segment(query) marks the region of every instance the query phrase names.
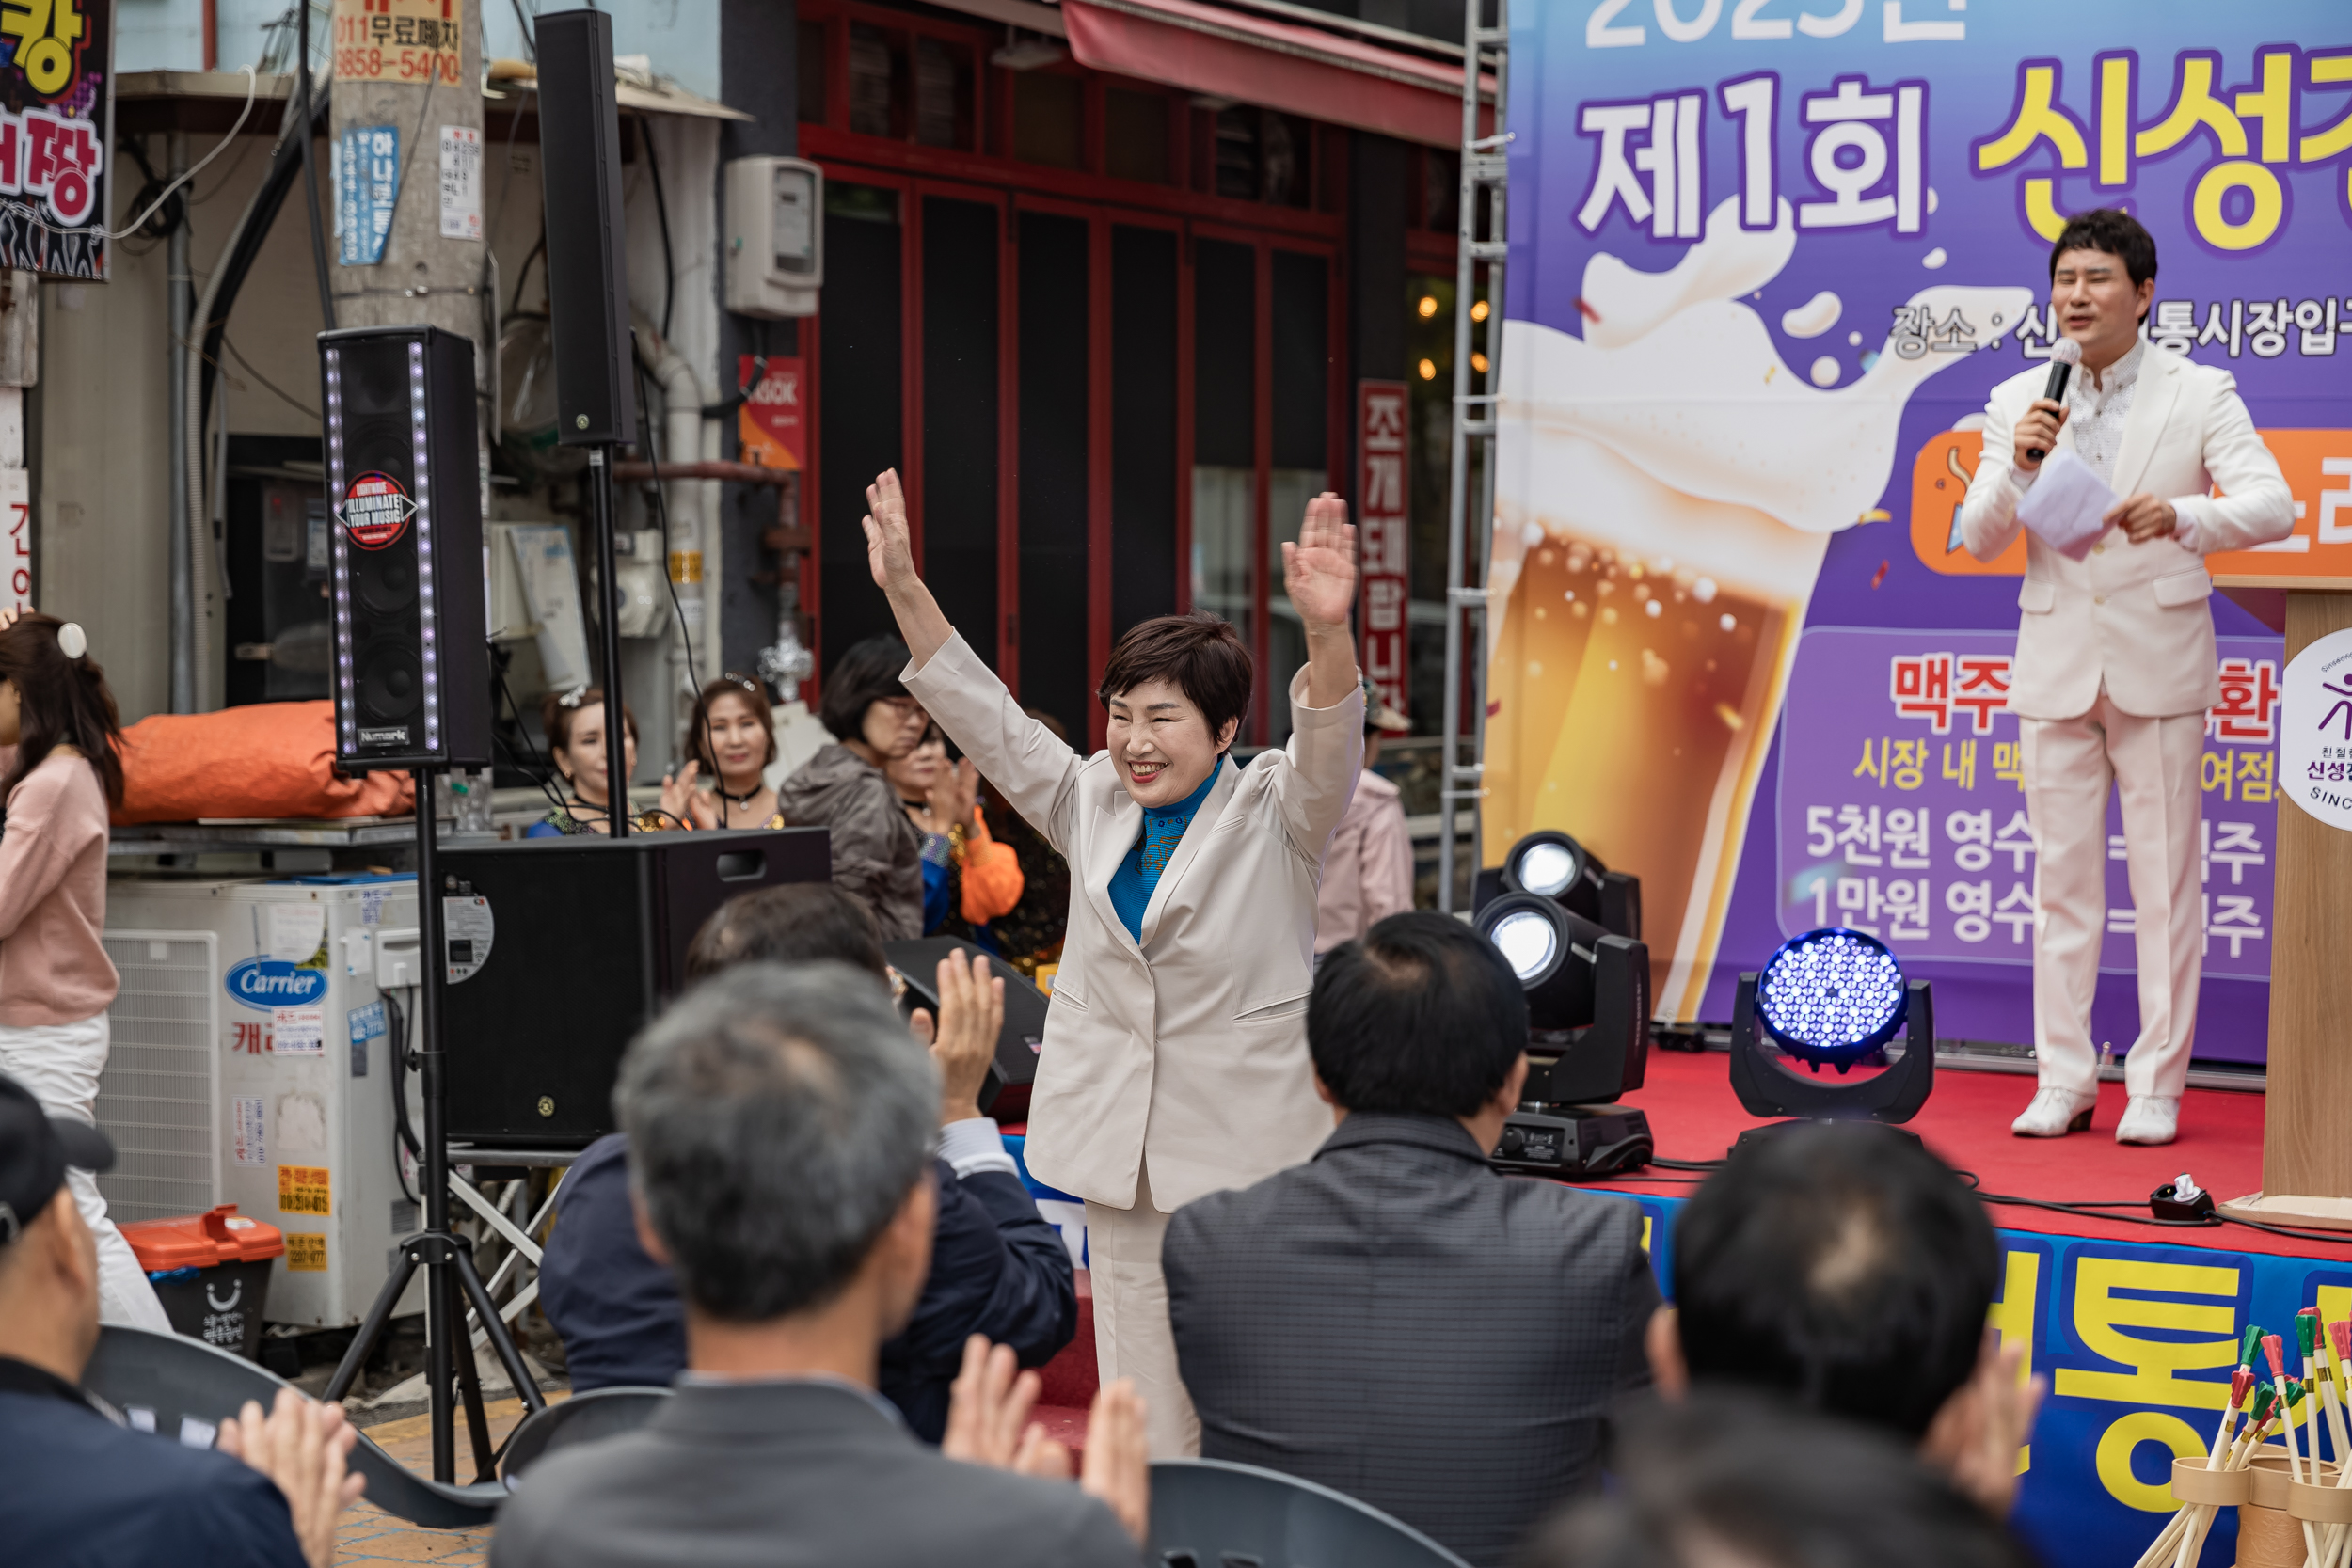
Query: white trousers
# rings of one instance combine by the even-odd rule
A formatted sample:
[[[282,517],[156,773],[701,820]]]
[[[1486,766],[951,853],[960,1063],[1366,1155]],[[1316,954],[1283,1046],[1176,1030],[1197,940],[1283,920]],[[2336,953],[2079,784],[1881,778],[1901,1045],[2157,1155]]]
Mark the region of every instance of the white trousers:
[[[2124,1061],[2125,1084],[2130,1095],[2181,1096],[2185,1087],[2193,1039],[2203,947],[2203,912],[2199,861],[2203,713],[2148,719],[2118,711],[2103,687],[2092,709],[2079,718],[2055,721],[2020,717],[2024,783],[2028,816],[2038,837],[2034,994],[2039,1084],[2081,1094],[2095,1093],[2097,1063],[2089,1025],[2106,923],[2106,804],[2111,781],[2119,788],[2133,905],[2141,1028]]]
[[[93,1123],[100,1077],[109,1057],[109,1018],[103,1012],[89,1019],[60,1025],[0,1026],[0,1070],[27,1088],[50,1114]],[[169,1333],[169,1320],[130,1245],[110,1217],[91,1172],[70,1168],[67,1179],[80,1212],[97,1243],[101,1322]]]
[[[1146,1403],[1147,1434],[1152,1460],[1197,1459],[1200,1451],[1200,1421],[1179,1372],[1161,1258],[1162,1243],[1170,1217],[1152,1207],[1147,1175],[1139,1169],[1135,1206],[1124,1211],[1088,1201],[1085,1208],[1099,1376],[1104,1385],[1122,1377],[1132,1379]]]

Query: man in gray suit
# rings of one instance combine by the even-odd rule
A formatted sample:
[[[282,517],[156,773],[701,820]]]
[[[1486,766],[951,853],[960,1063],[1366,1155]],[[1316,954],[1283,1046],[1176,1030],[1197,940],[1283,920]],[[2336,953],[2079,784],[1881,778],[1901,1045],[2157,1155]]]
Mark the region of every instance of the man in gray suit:
[[[671,1398],[642,1431],[550,1456],[501,1513],[491,1555],[498,1568],[668,1568],[674,1564],[809,1562],[842,1568],[931,1562],[1052,1568],[1136,1568],[1149,1491],[1140,1402],[1121,1385],[1097,1398],[1081,1484],[1068,1483],[1068,1455],[1025,1424],[1038,1374],[1013,1376],[1012,1353],[974,1340],[952,1397],[946,1442],[935,1452],[919,1444],[876,1390],[880,1345],[908,1321],[927,1276],[934,1202],[929,1148],[941,1095],[935,1069],[867,974],[833,964],[746,966],[704,982],[635,1040],[622,1067],[615,1105],[630,1141],[640,1237],[674,1271],[686,1305],[688,1366]]]
[[[1541,1514],[1595,1480],[1612,1401],[1648,1380],[1642,1336],[1660,1297],[1642,1246],[1638,1206],[1549,1182],[1502,1179],[1484,1163],[1525,1082],[1528,1016],[1521,987],[1498,952],[1468,927],[1434,912],[1394,914],[1324,958],[1307,1011],[1307,1034],[1320,1092],[1341,1123],[1309,1164],[1185,1206],[1172,1218],[1162,1252],[1181,1371],[1201,1419],[1203,1457],[1258,1464],[1336,1488],[1418,1528],[1475,1564],[1500,1561]]]

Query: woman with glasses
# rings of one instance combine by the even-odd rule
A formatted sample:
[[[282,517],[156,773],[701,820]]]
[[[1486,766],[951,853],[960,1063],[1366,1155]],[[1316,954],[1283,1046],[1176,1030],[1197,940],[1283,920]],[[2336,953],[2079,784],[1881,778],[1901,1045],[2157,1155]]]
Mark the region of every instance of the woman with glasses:
[[[679,774],[663,776],[661,810],[678,824],[703,829],[770,829],[786,827],[774,789],[768,786],[763,773],[778,755],[778,744],[765,690],[755,679],[731,671],[702,689],[690,720],[684,748],[690,759]],[[711,788],[697,787],[704,779],[711,780]]]

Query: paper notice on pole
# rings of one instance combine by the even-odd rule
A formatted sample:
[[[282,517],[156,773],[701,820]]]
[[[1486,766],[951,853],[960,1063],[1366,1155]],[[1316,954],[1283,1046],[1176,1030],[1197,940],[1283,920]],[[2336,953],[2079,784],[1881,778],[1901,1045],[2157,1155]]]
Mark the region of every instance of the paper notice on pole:
[[[2018,520],[2054,548],[2076,562],[2085,559],[2107,528],[2104,515],[2117,499],[2113,490],[2085,463],[2071,451],[2059,449],[2044,459],[2037,478],[2017,508]]]
[[[484,237],[482,185],[483,153],[481,132],[473,128],[445,125],[440,128],[439,172],[440,234],[444,237],[480,242]]]

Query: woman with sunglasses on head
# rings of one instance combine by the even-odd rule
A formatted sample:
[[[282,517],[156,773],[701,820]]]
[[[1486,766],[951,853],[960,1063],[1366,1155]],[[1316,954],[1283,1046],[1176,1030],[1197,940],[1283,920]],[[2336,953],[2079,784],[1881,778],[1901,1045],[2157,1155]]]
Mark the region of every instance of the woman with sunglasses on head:
[[[980,777],[970,758],[950,761],[945,736],[934,723],[913,753],[885,765],[885,771],[900,798],[907,816],[923,836],[924,934],[968,937],[992,952],[1001,951],[987,924],[1019,906],[1026,884],[1014,848],[993,839],[978,802]]]
[[[757,681],[731,671],[702,689],[690,720],[685,748],[690,759],[678,774],[663,776],[661,808],[666,816],[697,829],[771,829],[786,827],[775,790],[767,785],[764,774],[779,752],[767,693]],[[696,787],[705,776],[714,782],[710,789]]]
[[[610,834],[610,813],[607,784],[607,706],[600,688],[590,688],[567,697],[548,695],[542,715],[550,758],[566,786],[564,801],[525,831],[525,837],[559,836],[584,833]],[[637,760],[638,732],[634,716],[623,703],[624,778],[633,777]],[[654,810],[639,813],[632,825],[637,832],[654,832],[677,826]]]
[[[80,626],[31,610],[0,610],[0,793],[6,826],[0,832],[0,1071],[29,1089],[50,1114],[93,1123],[100,1079],[110,1054],[110,1008],[119,978],[103,946],[110,807],[122,801],[123,777],[118,708]],[[170,1323],[129,1244],[110,1218],[92,1174],[74,1168],[68,1178],[77,1207],[96,1243],[101,1322],[168,1333]],[[12,1239],[12,1226],[0,1226],[0,1243]]]

